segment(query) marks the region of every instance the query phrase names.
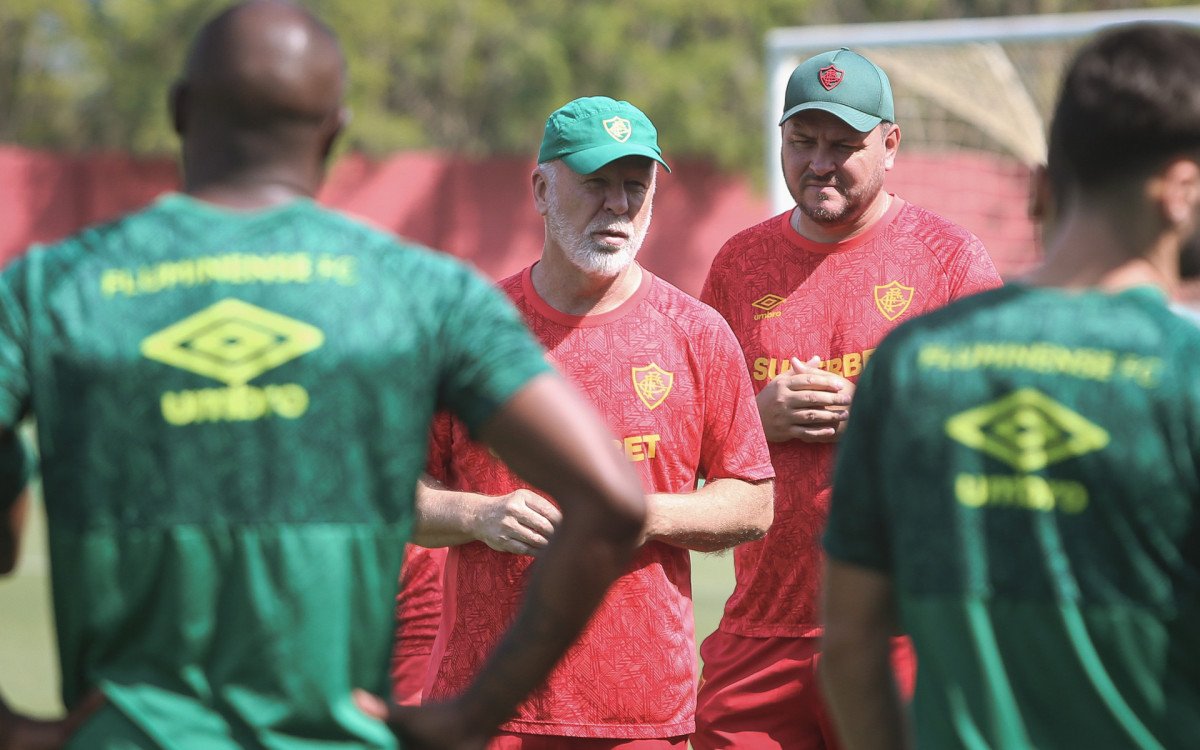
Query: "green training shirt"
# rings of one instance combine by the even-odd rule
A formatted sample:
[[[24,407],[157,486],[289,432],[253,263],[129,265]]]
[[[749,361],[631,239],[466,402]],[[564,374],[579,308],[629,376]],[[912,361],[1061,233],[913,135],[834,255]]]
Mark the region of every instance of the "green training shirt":
[[[1200,732],[1200,330],[1169,310],[1161,293],[1148,287],[1115,294],[1011,286],[972,297],[902,327],[878,348],[858,388],[847,435],[841,443],[825,545],[831,558],[887,572],[894,585],[903,627],[914,639],[919,661],[913,711],[920,748],[1195,748]]]
[[[94,687],[103,690],[110,706],[83,728],[73,747],[270,748],[395,747],[388,730],[353,707],[350,690],[359,686],[386,696],[396,582],[411,526],[414,486],[426,456],[428,423],[436,407],[447,406],[475,430],[532,377],[549,367],[509,304],[491,285],[449,257],[411,246],[304,200],[269,211],[236,212],[172,194],[138,213],[25,255],[0,275],[0,424],[14,425],[28,411],[36,418],[49,532],[64,702],[69,706]]]

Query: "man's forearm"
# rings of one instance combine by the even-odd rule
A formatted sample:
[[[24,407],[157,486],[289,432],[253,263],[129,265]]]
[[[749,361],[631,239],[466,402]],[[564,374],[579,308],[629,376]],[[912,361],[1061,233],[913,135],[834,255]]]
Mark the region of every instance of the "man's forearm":
[[[823,645],[820,673],[827,699],[837,727],[842,746],[849,750],[904,750],[909,747],[906,725],[898,691],[890,664],[890,640],[886,636],[867,642],[862,641],[834,643],[826,639]]]
[[[28,492],[21,492],[12,503],[0,511],[0,575],[11,573],[15,568],[19,555],[20,541],[28,506]]]
[[[442,547],[463,544],[476,539],[475,521],[479,517],[480,509],[489,498],[480,494],[448,490],[431,478],[424,475],[418,480],[415,498],[415,519],[412,542],[423,547]]]
[[[677,494],[654,494],[648,496],[647,538],[702,552],[714,552],[762,538],[773,520],[773,480],[754,482],[727,478],[713,481],[693,493]]]
[[[10,573],[16,566],[28,503],[27,483],[32,460],[15,428],[4,426],[0,431],[0,575]]]
[[[842,745],[849,750],[902,750],[912,746],[890,662],[891,636],[898,631],[894,594],[890,576],[883,572],[839,561],[831,557],[827,562],[824,589],[824,630],[819,674]]]

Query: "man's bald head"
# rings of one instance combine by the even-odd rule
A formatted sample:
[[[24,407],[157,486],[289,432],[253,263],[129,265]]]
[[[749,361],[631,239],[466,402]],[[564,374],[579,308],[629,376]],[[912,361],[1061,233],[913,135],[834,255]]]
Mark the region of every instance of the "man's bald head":
[[[189,54],[182,84],[188,88],[196,106],[215,107],[233,122],[243,126],[268,126],[277,121],[318,121],[337,113],[341,105],[344,86],[344,60],[333,33],[306,10],[286,0],[252,0],[234,6],[209,22],[198,35]]]
[[[250,0],[233,6],[205,25],[193,43],[182,77],[171,93],[172,119],[182,141],[185,191],[235,205],[258,205],[264,191],[275,198],[286,194],[314,195],[323,178],[326,160],[346,118],[342,105],[346,64],[332,31],[305,9],[288,0]]]

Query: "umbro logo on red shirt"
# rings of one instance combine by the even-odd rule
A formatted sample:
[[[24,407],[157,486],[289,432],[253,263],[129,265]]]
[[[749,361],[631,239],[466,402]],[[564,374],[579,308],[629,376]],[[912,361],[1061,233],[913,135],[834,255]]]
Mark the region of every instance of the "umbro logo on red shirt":
[[[754,315],[754,319],[758,320],[766,318],[778,317],[783,313],[777,309],[785,300],[785,298],[772,293],[768,293],[751,303],[751,306],[763,311],[763,312]]]

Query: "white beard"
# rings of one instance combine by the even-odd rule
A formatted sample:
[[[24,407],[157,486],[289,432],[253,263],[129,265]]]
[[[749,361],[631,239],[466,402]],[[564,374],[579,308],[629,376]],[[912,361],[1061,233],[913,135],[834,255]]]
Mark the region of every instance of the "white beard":
[[[643,243],[652,215],[652,205],[645,205],[646,220],[641,231],[628,217],[615,217],[606,220],[602,218],[594,220],[582,235],[576,234],[565,223],[558,213],[556,199],[551,196],[547,220],[549,234],[563,250],[568,260],[586,274],[608,278],[617,276],[633,262]],[[623,247],[619,248],[593,240],[592,232],[615,229],[627,234],[628,238]]]

